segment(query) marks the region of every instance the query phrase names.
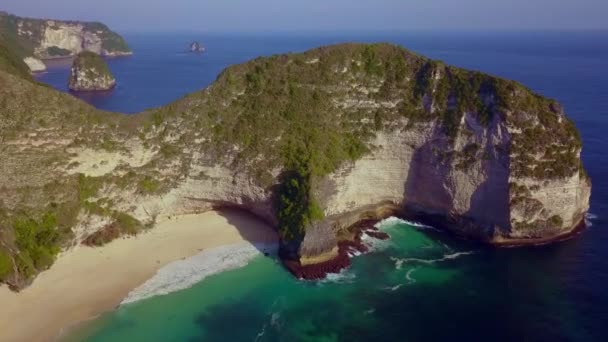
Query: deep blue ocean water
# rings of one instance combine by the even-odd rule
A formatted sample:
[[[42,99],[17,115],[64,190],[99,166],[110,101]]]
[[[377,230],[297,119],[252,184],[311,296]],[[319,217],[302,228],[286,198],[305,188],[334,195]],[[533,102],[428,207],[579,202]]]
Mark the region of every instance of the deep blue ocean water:
[[[316,340],[337,341],[374,340],[399,341],[443,340],[462,341],[488,340],[557,341],[608,341],[608,153],[608,32],[502,32],[476,33],[418,32],[414,33],[295,35],[256,36],[252,35],[136,34],[125,36],[135,53],[132,57],[109,60],[109,65],[118,80],[118,87],[109,94],[88,96],[84,99],[95,106],[106,110],[131,113],[166,104],[210,84],[224,67],[262,55],[301,51],[322,45],[349,41],[397,43],[424,55],[456,65],[519,81],[536,91],[560,101],[581,132],[584,146],[583,161],[593,182],[591,205],[592,226],[574,239],[549,246],[512,249],[494,249],[477,246],[403,224],[387,227],[396,237],[389,247],[358,258],[344,280],[321,284],[300,283],[290,278],[273,259],[259,258],[244,268],[211,277],[191,289],[124,307],[97,320],[82,338],[91,341],[165,341]],[[37,78],[62,90],[66,89],[69,64],[59,62]],[[201,40],[209,51],[202,55],[184,53],[191,40]],[[431,262],[453,253],[472,252],[454,259]],[[398,268],[398,260],[415,258],[428,261],[407,260]]]

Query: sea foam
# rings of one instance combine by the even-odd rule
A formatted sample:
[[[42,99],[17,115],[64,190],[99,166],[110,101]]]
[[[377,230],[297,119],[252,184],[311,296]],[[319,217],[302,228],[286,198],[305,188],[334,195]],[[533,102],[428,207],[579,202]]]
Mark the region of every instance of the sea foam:
[[[395,217],[390,217],[388,218],[383,220],[379,222],[375,225],[375,227],[380,228],[390,226],[396,224],[405,224],[421,229],[428,229],[436,231],[442,231],[434,227],[417,222],[413,221],[406,220]]]
[[[592,227],[593,225],[593,221],[597,219],[599,217],[596,215],[591,213],[587,213],[585,216],[585,225],[588,227]]]
[[[272,244],[261,244],[253,245],[246,242],[203,250],[203,251],[192,257],[170,263],[158,270],[154,276],[138,287],[131,291],[121,303],[123,305],[160,295],[164,295],[181,290],[189,288],[209,276],[220,272],[245,266],[255,257],[261,255],[262,252],[275,254],[279,246],[276,243]]]
[[[440,258],[432,259],[410,258],[400,258],[390,257],[395,263],[395,267],[397,270],[401,269],[404,263],[409,263],[413,262],[415,263],[430,264],[436,264],[434,263],[455,259],[461,256],[474,254],[474,251],[467,251],[463,252],[457,252],[453,253],[445,254]]]

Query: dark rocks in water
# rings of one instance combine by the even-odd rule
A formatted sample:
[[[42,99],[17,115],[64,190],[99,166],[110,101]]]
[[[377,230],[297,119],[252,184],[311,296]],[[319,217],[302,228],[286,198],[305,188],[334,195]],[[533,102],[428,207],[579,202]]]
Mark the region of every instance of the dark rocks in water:
[[[285,266],[296,278],[308,280],[316,280],[323,279],[330,273],[339,273],[341,270],[350,266],[350,259],[346,251],[346,248],[341,247],[338,255],[334,258],[321,263],[307,265],[303,265],[297,260],[282,260]]]
[[[190,52],[199,53],[205,52],[206,51],[205,47],[200,44],[199,42],[195,41],[190,44]]]
[[[356,223],[351,229],[354,235],[350,239],[344,240],[338,242],[338,255],[331,259],[321,263],[306,265],[301,265],[300,261],[289,258],[281,257],[286,268],[296,277],[300,279],[311,280],[315,280],[324,279],[330,273],[339,273],[341,270],[350,266],[350,253],[354,252],[363,253],[369,252],[369,247],[362,242],[362,236],[364,232],[371,237],[382,240],[386,240],[390,238],[389,234],[380,231],[375,225],[378,221],[376,220],[366,220]]]
[[[366,231],[366,234],[373,238],[381,240],[386,240],[390,239],[390,235],[384,232],[378,231]]]

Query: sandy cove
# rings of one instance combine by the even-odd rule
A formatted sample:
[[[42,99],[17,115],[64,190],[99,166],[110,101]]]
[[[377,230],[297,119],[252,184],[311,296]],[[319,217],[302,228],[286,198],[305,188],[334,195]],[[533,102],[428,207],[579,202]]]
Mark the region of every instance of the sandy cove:
[[[80,246],[61,255],[51,269],[40,274],[31,286],[18,293],[11,292],[6,286],[0,287],[0,341],[51,341],[57,338],[62,330],[116,308],[130,292],[154,276],[157,271],[171,262],[196,255],[205,250],[243,242],[256,243],[271,243],[277,241],[276,233],[265,223],[245,213],[230,210],[218,212],[213,211],[200,214],[179,216],[159,223],[152,229],[135,237],[117,240],[99,248]]]

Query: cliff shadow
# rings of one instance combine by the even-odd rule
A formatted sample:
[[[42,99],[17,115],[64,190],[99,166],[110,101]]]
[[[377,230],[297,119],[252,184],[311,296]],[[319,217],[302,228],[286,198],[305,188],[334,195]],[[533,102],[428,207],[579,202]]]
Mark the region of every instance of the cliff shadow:
[[[278,233],[275,227],[265,219],[250,210],[236,205],[220,204],[213,206],[213,210],[217,212],[222,217],[232,226],[236,228],[242,238],[256,248],[263,255],[268,256],[276,252],[276,247],[272,247],[275,245],[278,247],[279,240]]]
[[[445,175],[449,170],[449,165],[435,155],[436,151],[447,142],[441,139],[434,139],[415,149],[410,162],[407,177],[404,185],[403,200],[402,206],[404,210],[402,214],[405,218],[414,219],[423,223],[434,225],[441,224],[443,227],[443,222],[449,211],[449,206],[453,199],[446,185]]]
[[[434,133],[435,139],[429,141],[415,150],[410,163],[408,175],[404,185],[403,216],[467,237],[484,240],[492,237],[497,229],[506,229],[510,228],[509,199],[509,157],[508,144],[494,146],[493,140],[485,137],[478,143],[482,145],[475,158],[475,163],[456,171],[460,156],[454,151],[450,141],[445,137],[438,127]],[[460,191],[467,186],[475,186],[467,200]],[[464,201],[468,201],[468,209],[464,212],[457,212],[456,201],[461,201],[457,204],[462,208]],[[488,131],[498,130],[497,122],[493,122]]]

